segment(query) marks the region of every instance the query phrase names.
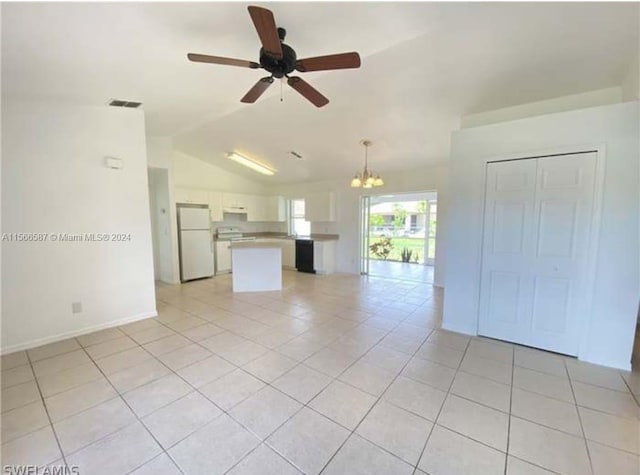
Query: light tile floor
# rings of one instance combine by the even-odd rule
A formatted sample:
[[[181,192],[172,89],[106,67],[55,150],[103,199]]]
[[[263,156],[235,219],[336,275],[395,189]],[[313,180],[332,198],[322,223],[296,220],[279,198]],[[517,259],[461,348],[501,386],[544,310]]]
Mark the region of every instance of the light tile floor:
[[[433,283],[434,279],[434,267],[431,265],[426,265],[414,263],[406,263],[395,261],[371,259],[369,262],[369,274],[374,277],[385,278],[407,281],[412,281],[426,283]]]
[[[554,473],[620,475],[640,474],[640,373],[628,373],[581,363],[576,360],[483,338],[474,338],[439,330],[443,295],[432,286],[420,283],[343,275],[317,276],[287,272],[282,293],[232,294],[229,275],[178,286],[159,285],[157,292],[159,317],[2,357],[2,464],[79,465],[81,474],[318,474],[425,474],[434,475]]]

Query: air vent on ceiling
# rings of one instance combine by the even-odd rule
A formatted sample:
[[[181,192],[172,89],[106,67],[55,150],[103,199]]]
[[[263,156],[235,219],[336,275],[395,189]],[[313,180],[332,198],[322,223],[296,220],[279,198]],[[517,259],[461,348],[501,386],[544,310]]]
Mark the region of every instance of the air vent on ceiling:
[[[118,107],[137,108],[141,106],[142,104],[141,102],[127,101],[115,99],[111,99],[108,104],[109,106]]]
[[[291,157],[297,160],[303,160],[303,156],[295,151],[291,151],[288,153],[292,156]]]

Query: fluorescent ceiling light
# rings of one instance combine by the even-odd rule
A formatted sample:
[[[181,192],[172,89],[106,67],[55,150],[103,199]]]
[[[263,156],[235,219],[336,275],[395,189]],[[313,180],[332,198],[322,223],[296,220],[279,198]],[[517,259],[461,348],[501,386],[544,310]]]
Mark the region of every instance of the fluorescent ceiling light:
[[[259,173],[266,175],[274,175],[275,171],[253,160],[243,156],[235,152],[231,152],[226,155],[230,159]]]

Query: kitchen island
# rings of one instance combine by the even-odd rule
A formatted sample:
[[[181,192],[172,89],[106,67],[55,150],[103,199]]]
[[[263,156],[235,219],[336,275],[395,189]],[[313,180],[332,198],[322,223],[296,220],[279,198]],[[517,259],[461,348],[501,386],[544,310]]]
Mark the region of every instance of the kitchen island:
[[[246,292],[275,291],[282,290],[282,244],[277,242],[265,242],[244,241],[240,242],[231,242],[230,247],[232,256],[232,272],[233,292]]]

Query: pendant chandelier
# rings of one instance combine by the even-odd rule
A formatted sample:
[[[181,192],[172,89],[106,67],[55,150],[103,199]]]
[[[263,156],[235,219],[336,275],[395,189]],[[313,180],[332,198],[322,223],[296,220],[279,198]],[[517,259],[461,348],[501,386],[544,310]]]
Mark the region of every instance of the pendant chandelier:
[[[364,169],[362,173],[356,173],[354,177],[351,182],[351,187],[356,188],[362,187],[363,188],[370,188],[384,185],[384,182],[379,174],[375,174],[375,173],[368,170],[368,147],[372,145],[372,142],[369,140],[363,140],[359,143],[364,146],[365,150],[365,160]]]

